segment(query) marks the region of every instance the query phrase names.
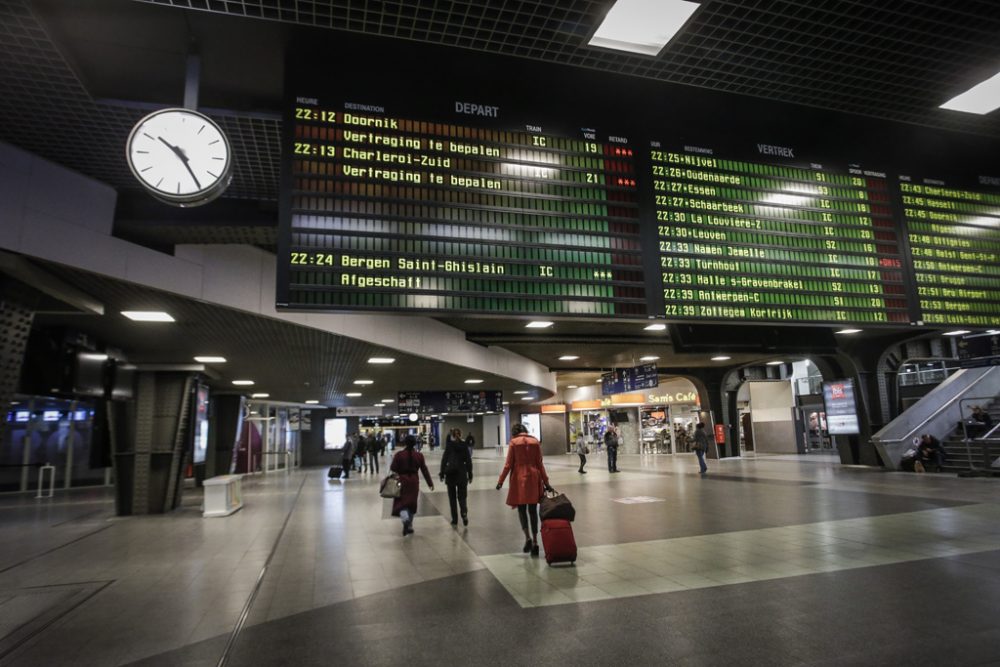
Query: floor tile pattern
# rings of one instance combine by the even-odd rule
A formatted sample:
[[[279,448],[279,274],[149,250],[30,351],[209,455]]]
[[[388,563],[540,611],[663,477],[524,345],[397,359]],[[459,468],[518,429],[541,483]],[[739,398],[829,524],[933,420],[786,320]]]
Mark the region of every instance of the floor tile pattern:
[[[889,564],[1000,549],[1000,505],[975,505],[720,534],[580,548],[576,567],[546,565],[544,559],[513,555],[484,556],[483,562],[522,607],[553,605],[703,588]]]

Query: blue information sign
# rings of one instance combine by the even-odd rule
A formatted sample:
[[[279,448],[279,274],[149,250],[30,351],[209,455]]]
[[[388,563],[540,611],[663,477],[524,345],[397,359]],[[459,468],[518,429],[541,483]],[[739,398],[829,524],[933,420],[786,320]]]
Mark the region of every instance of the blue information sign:
[[[602,395],[610,395],[658,387],[658,373],[656,364],[652,363],[639,366],[613,370],[602,374],[601,381]]]

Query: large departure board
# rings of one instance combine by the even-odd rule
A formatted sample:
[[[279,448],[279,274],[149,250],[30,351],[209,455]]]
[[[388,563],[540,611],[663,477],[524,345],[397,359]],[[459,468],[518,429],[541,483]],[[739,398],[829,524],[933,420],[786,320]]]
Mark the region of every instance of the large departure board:
[[[565,83],[556,99],[542,99],[521,82],[547,80],[526,64],[516,72],[504,66],[489,83],[467,68],[434,90],[390,74],[383,80],[362,72],[335,79],[308,58],[289,66],[284,131],[276,302],[281,309],[351,312],[362,311],[531,318],[865,326],[1000,326],[1000,186],[994,155],[952,135],[927,135],[934,151],[906,145],[909,134],[865,120],[850,121],[796,109],[781,123],[748,100],[735,115],[720,113],[719,99],[686,90],[662,98],[610,77],[596,96],[592,73],[552,72],[551,78]],[[935,170],[977,180],[942,181],[899,176],[908,169],[922,174]]]
[[[941,181],[917,182],[904,175],[899,184],[922,320],[927,324],[944,324],[997,327],[1000,323],[1000,194],[954,188]]]
[[[908,323],[909,315],[902,269],[902,256],[884,173],[849,168],[838,171],[816,165],[806,168],[767,162],[728,159],[709,149],[687,146],[673,148],[655,141],[650,151],[659,258],[665,315],[672,318],[753,321],[852,323]],[[767,147],[772,152],[793,151],[779,147]]]
[[[633,150],[622,137],[604,137],[584,128],[575,136],[555,136],[528,125],[518,131],[442,123],[379,109],[372,112],[349,110],[356,105],[299,97],[293,115],[289,244],[282,260],[288,263],[288,286],[279,285],[278,306],[295,308],[392,310],[590,317],[645,316],[647,307],[640,250],[638,202]],[[491,107],[473,110],[488,117]]]

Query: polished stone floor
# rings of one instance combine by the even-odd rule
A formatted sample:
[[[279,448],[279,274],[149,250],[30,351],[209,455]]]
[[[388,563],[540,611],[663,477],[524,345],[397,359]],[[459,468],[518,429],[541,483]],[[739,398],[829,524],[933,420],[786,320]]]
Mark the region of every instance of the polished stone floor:
[[[520,664],[551,662],[574,665],[1000,665],[1000,488],[997,480],[886,472],[837,464],[826,457],[762,457],[714,461],[703,478],[691,456],[622,456],[620,474],[609,474],[600,455],[592,456],[587,475],[577,474],[575,456],[546,458],[553,486],[569,495],[578,511],[574,529],[580,550],[576,566],[552,568],[522,553],[518,521],[494,487],[501,461],[491,450],[475,458],[476,476],[469,493],[470,526],[451,527],[444,485],[423,490],[415,534],[405,538],[378,494],[375,474],[330,482],[322,469],[247,478],[244,509],[227,518],[201,519],[198,493],[188,492],[182,509],[166,516],[117,518],[106,490],[74,491],[46,501],[20,495],[0,497],[0,665],[327,665]]]

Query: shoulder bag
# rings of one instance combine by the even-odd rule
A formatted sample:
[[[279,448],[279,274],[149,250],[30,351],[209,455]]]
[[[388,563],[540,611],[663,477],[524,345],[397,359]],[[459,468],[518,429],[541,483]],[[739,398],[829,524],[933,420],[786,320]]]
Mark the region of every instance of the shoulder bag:
[[[383,498],[395,499],[401,495],[401,482],[397,473],[393,472],[382,480],[380,487],[380,496]]]

